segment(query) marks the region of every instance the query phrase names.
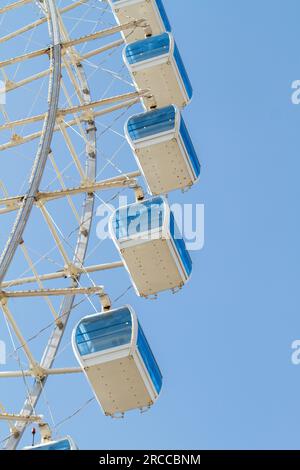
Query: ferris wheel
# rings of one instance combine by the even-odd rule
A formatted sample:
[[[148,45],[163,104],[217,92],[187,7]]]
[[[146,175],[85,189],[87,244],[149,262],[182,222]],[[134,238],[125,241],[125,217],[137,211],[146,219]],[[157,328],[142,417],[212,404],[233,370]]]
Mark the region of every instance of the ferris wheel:
[[[16,0],[0,8],[1,77],[2,82],[0,136],[1,171],[0,176],[0,249],[0,305],[11,346],[8,363],[14,364],[13,370],[1,368],[0,379],[13,386],[18,381],[18,400],[22,407],[15,409],[15,395],[1,403],[0,423],[9,427],[2,441],[3,450],[16,450],[28,426],[37,426],[41,441],[27,448],[45,450],[77,450],[73,437],[57,435],[54,424],[36,411],[40,400],[48,409],[48,417],[52,415],[45,388],[49,377],[83,374],[104,414],[110,417],[123,417],[129,410],[148,410],[159,397],[162,385],[162,374],[139,319],[139,314],[133,305],[114,305],[131,286],[138,297],[153,298],[163,291],[177,292],[191,277],[192,261],[167,199],[168,192],[188,189],[199,180],[200,166],[182,111],[192,98],[192,87],[161,0]],[[96,237],[95,218],[98,210],[95,201],[109,213],[105,242]],[[103,285],[99,276],[124,269],[130,287],[113,285],[113,276]],[[66,337],[78,366],[56,365],[62,356]],[[116,260],[105,259],[100,265],[99,251],[105,254],[104,243],[115,247]],[[112,208],[111,204],[121,194],[126,194],[129,201]],[[73,310],[80,311],[74,319]]]

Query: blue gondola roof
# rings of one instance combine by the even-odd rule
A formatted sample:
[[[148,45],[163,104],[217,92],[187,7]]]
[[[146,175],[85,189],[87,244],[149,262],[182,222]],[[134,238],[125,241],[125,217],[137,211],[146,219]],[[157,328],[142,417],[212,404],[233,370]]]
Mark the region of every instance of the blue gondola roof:
[[[126,126],[129,137],[133,142],[142,139],[153,136],[172,130],[176,128],[176,114],[179,113],[178,109],[173,105],[132,116],[127,122]],[[184,120],[180,113],[180,127],[178,131],[181,136],[195,173],[196,177],[200,176],[201,167],[192,141]]]
[[[26,450],[52,450],[56,451],[61,450],[74,450],[73,446],[68,438],[66,438],[54,442],[46,443],[26,448]]]
[[[149,232],[163,225],[165,210],[165,200],[161,197],[155,197],[155,198],[117,209],[113,215],[112,220],[112,228],[117,239],[127,238],[138,233],[142,233]]]
[[[125,55],[128,62],[131,65],[168,54],[170,52],[172,35],[169,33],[162,33],[162,34],[141,40],[135,42],[126,46],[125,49]],[[193,94],[193,89],[187,72],[180,53],[175,41],[174,42],[174,50],[173,55],[186,90],[189,99],[191,99]]]
[[[158,196],[151,199],[117,209],[113,215],[111,222],[114,234],[118,240],[127,238],[138,233],[142,234],[146,232],[150,233],[153,230],[163,227],[166,205],[165,198]],[[192,260],[186,247],[185,242],[177,226],[173,212],[170,211],[169,229],[171,237],[179,253],[186,272],[190,276],[192,269]]]
[[[177,109],[173,105],[166,107],[162,108],[136,115],[135,115],[128,119],[127,126],[128,134],[132,140],[136,140],[174,129],[175,125],[175,121]]]
[[[74,336],[76,348],[82,358],[87,355],[107,351],[108,354],[115,348],[122,346],[132,347],[134,342],[134,337],[133,333],[134,329],[133,315],[135,319],[136,316],[129,306],[125,306],[104,313],[100,313],[88,316],[81,320],[75,329]],[[155,388],[158,394],[162,386],[162,374],[139,322],[137,320],[137,332],[136,345]]]
[[[75,340],[77,348],[81,356],[129,344],[131,340],[132,330],[132,322],[131,313],[127,306],[118,310],[119,311],[108,312],[104,314],[100,314],[92,315],[81,320],[76,329],[75,336]]]

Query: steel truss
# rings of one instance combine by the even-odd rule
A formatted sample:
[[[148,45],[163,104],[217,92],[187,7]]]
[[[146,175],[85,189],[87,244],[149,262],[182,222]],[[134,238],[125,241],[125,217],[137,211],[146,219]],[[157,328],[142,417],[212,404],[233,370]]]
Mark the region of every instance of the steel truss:
[[[102,190],[124,187],[130,188],[139,193],[139,189],[136,178],[140,176],[139,170],[107,180],[96,181],[97,146],[95,118],[123,108],[127,108],[138,102],[142,96],[149,94],[148,90],[137,91],[92,102],[88,81],[83,66],[85,60],[119,46],[123,43],[121,39],[81,55],[76,51],[75,46],[138,27],[147,28],[145,20],[135,20],[74,39],[70,38],[63,21],[63,14],[88,1],[86,0],[76,1],[58,11],[55,0],[39,0],[39,5],[45,16],[0,38],[1,44],[48,22],[51,43],[48,47],[32,51],[0,62],[1,69],[43,56],[49,57],[49,68],[19,81],[6,79],[6,91],[9,92],[45,77],[49,77],[48,108],[46,112],[16,121],[7,120],[0,127],[0,131],[8,130],[12,132],[11,141],[0,145],[0,152],[39,139],[39,143],[29,183],[29,190],[23,195],[0,198],[0,215],[10,212],[17,212],[15,223],[0,259],[0,305],[21,346],[28,361],[28,369],[20,371],[6,371],[0,373],[0,378],[34,377],[34,381],[22,408],[18,414],[1,413],[0,420],[9,421],[11,433],[4,446],[6,450],[16,449],[28,423],[35,422],[44,425],[42,418],[34,412],[48,377],[52,375],[80,373],[82,369],[69,367],[57,369],[52,367],[65,330],[76,295],[98,295],[104,309],[109,308],[110,301],[102,286],[81,287],[80,275],[104,270],[120,268],[124,265],[120,260],[100,265],[84,266],[93,216],[95,192]],[[40,361],[36,360],[24,338],[9,307],[9,298],[44,297],[55,319],[53,329]],[[51,233],[64,262],[64,270],[52,273],[38,273],[23,241],[23,235],[33,207],[38,207]],[[79,223],[76,247],[71,260],[66,252],[61,237],[47,210],[47,202],[66,197]],[[71,188],[66,186],[62,175],[58,169],[51,148],[52,139],[55,132],[60,132],[64,139],[81,180],[81,185]],[[21,247],[33,275],[10,280],[6,280],[6,275],[19,247]],[[71,97],[68,98],[69,107],[59,109],[59,97],[63,87],[61,70],[65,70],[74,88],[79,104],[73,106]],[[52,191],[39,191],[47,161],[51,161],[63,189]],[[67,128],[75,125],[85,142],[86,154],[86,165],[83,169],[75,148],[67,132]],[[42,129],[22,137],[14,129],[36,123],[43,123]],[[43,286],[44,282],[63,278],[69,279],[69,287],[48,289]],[[33,0],[19,0],[0,8],[0,15],[11,11],[33,2]],[[84,194],[83,212],[79,215],[70,197],[77,194]],[[60,312],[55,311],[50,299],[53,296],[63,296]],[[39,288],[34,290],[11,290],[12,287],[24,285],[36,282]],[[66,116],[71,116],[70,121],[65,121]]]

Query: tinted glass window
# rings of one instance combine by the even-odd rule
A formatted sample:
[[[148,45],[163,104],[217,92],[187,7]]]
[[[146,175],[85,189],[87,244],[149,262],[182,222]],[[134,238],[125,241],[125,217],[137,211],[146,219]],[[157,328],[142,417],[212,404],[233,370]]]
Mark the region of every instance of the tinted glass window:
[[[122,308],[115,311],[104,313],[85,319],[78,325],[76,333],[76,344],[81,355],[85,355],[113,348],[131,343],[132,325],[131,313],[128,308]]]
[[[176,110],[173,105],[163,108],[152,111],[138,115],[134,116],[128,120],[127,127],[129,135],[133,141],[150,136],[154,136],[157,134],[168,131],[174,129],[175,125]]]

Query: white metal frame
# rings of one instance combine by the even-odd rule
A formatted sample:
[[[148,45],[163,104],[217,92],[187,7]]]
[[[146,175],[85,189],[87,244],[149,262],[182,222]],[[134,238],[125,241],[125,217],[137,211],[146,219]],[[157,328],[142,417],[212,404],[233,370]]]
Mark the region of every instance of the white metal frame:
[[[137,242],[142,243],[141,234],[124,241],[115,239],[110,219],[109,231],[120,254],[120,260],[109,263],[85,266],[86,257],[93,215],[95,192],[107,189],[127,187],[134,191],[138,201],[143,198],[143,192],[136,182],[142,171],[136,171],[103,181],[96,181],[97,139],[96,118],[115,111],[130,107],[141,101],[147,110],[146,103],[152,108],[156,105],[150,89],[144,89],[92,101],[88,78],[83,66],[85,60],[124,44],[126,33],[138,28],[146,35],[151,35],[151,29],[145,18],[130,19],[125,23],[71,39],[63,19],[63,14],[89,1],[86,0],[75,1],[58,10],[55,0],[16,0],[0,8],[0,15],[32,3],[37,4],[44,16],[0,38],[0,45],[48,22],[50,41],[50,46],[26,52],[13,58],[0,61],[1,70],[13,64],[19,64],[45,56],[49,58],[49,67],[45,70],[26,77],[19,81],[10,80],[4,71],[7,93],[44,78],[49,80],[49,96],[47,112],[12,121],[6,115],[4,124],[0,125],[0,131],[11,131],[11,139],[0,146],[0,152],[39,139],[39,144],[27,193],[11,197],[7,195],[0,199],[0,215],[16,211],[16,220],[5,248],[0,259],[0,306],[29,364],[23,370],[0,371],[0,378],[34,378],[20,413],[0,413],[0,419],[9,422],[11,433],[4,446],[6,450],[16,449],[28,424],[35,422],[45,429],[42,433],[47,443],[52,442],[50,429],[41,416],[36,414],[35,409],[47,380],[52,375],[87,373],[75,342],[75,328],[72,338],[73,349],[81,367],[53,368],[54,362],[66,328],[77,294],[89,296],[93,294],[99,296],[104,312],[110,308],[110,301],[102,286],[92,284],[83,288],[80,281],[82,275],[122,267],[126,268],[138,295],[136,287],[122,256],[121,249]],[[29,297],[45,298],[54,317],[53,327],[41,360],[36,360],[9,306],[10,298],[23,299]],[[34,206],[44,217],[47,229],[52,236],[63,264],[59,271],[39,273],[27,249],[23,236]],[[137,347],[138,321],[133,309],[128,305],[132,318],[132,336],[130,344],[86,356],[88,366],[114,359],[132,355],[153,403],[158,395]],[[70,256],[64,245],[64,237],[52,218],[47,206],[49,201],[66,198],[78,224],[76,246]],[[63,137],[69,154],[80,178],[80,184],[72,188],[66,185],[63,174],[56,163],[51,147],[52,140],[55,133]],[[162,197],[164,210],[163,226],[154,230],[157,236],[165,238],[184,284],[187,280],[187,275],[170,233],[170,208],[166,199]],[[134,65],[127,64],[134,80],[134,73],[157,64],[170,63],[180,81],[179,85],[183,95],[189,100],[174,57],[174,37],[168,33],[170,38],[170,51],[162,57],[147,60]],[[22,251],[31,275],[9,280],[6,276],[19,247]],[[47,161],[51,162],[61,189],[52,191],[41,191],[40,187]],[[80,54],[76,47],[120,32],[124,39],[115,40],[89,52]],[[85,171],[68,131],[68,127],[75,127],[85,143],[86,166]],[[17,129],[39,123],[44,125],[42,129],[21,136]],[[46,288],[44,282],[68,278],[67,287]],[[84,201],[81,215],[72,202],[71,196],[83,193]],[[79,104],[75,104],[64,83],[62,72],[66,74],[74,89],[74,94]],[[62,305],[57,313],[50,299],[62,295]],[[60,109],[59,100],[61,90],[65,95],[67,106]],[[35,284],[39,287],[35,289],[12,290],[14,287]],[[140,3],[140,0],[123,0],[119,5]],[[178,125],[180,116],[175,116]],[[158,138],[167,138],[167,134]]]
[[[46,48],[29,52],[11,59],[0,61],[1,69],[46,55],[50,58],[49,68],[17,82],[6,80],[6,88],[8,92],[44,77],[49,77],[49,106],[47,112],[37,116],[30,116],[15,122],[10,121],[0,126],[0,130],[13,130],[11,141],[0,145],[0,151],[21,145],[36,139],[40,140],[31,178],[29,191],[22,196],[6,197],[0,200],[0,214],[17,211],[16,222],[0,260],[0,302],[4,313],[19,341],[20,345],[28,359],[30,369],[19,371],[4,371],[0,373],[0,378],[34,377],[34,382],[19,414],[5,414],[3,418],[14,422],[11,435],[3,447],[8,451],[16,448],[28,424],[37,421],[38,417],[34,416],[33,411],[41,395],[48,376],[82,372],[81,368],[66,367],[59,369],[52,368],[59,347],[77,294],[91,295],[96,293],[103,299],[107,297],[102,288],[97,286],[82,288],[79,281],[82,274],[123,267],[122,261],[85,267],[84,264],[92,221],[95,192],[101,190],[122,187],[129,187],[137,191],[136,177],[140,175],[139,171],[121,175],[110,180],[96,182],[96,131],[95,118],[120,109],[129,107],[139,102],[140,96],[149,93],[149,90],[137,91],[92,102],[87,78],[82,64],[84,60],[123,44],[123,40],[117,40],[80,56],[74,46],[138,27],[145,28],[144,19],[135,20],[70,40],[62,19],[62,14],[88,1],[80,0],[58,10],[55,0],[40,0],[39,5],[44,16],[38,20],[0,38],[0,43],[6,42],[47,22],[49,27],[51,45]],[[8,298],[44,297],[49,301],[49,296],[64,296],[59,315],[53,310],[56,320],[41,361],[37,362],[33,356],[8,306]],[[39,207],[66,265],[63,271],[55,273],[38,274],[23,243],[23,233],[35,204]],[[69,259],[63,248],[60,236],[45,206],[48,201],[73,195],[83,193],[85,198],[79,222],[77,242],[73,258]],[[53,134],[59,130],[62,134],[83,182],[79,187],[71,188],[66,187],[50,149]],[[82,173],[76,151],[65,130],[64,118],[71,115],[71,120],[65,123],[68,127],[77,126],[86,143],[86,173]],[[20,244],[24,249],[24,254],[34,275],[12,280],[6,280],[6,275]],[[58,103],[60,92],[63,87],[61,69],[65,69],[73,85],[80,104],[73,105],[69,96],[69,107],[59,110]],[[58,179],[61,183],[63,189],[46,193],[40,192],[40,185],[48,158],[52,162]],[[44,121],[43,129],[23,137],[14,132],[16,128]],[[66,288],[48,289],[43,287],[43,281],[59,279],[67,276],[70,280],[70,287]],[[33,0],[19,0],[0,8],[0,15],[33,2]],[[36,282],[40,289],[33,290],[11,291],[6,288]],[[97,111],[98,106],[105,108]]]
[[[120,0],[116,3],[111,0],[108,0],[113,11],[116,20],[119,25],[121,22],[118,13],[127,7],[138,6],[136,7],[147,5],[149,9],[151,4],[156,20],[158,26],[161,33],[166,31],[164,23],[162,19],[158,8],[155,0]],[[153,32],[152,24],[147,23],[145,29],[145,35],[151,36]],[[122,35],[125,41],[130,42],[136,40],[134,36],[132,40],[131,36],[127,39],[124,33],[122,31]]]

